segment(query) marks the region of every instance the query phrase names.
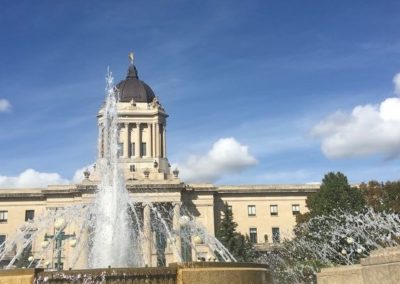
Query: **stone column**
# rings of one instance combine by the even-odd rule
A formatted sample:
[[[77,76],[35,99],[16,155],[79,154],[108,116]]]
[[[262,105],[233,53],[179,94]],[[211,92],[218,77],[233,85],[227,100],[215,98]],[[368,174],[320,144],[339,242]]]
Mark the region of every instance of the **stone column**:
[[[162,137],[163,141],[162,139],[163,145],[163,157],[166,158],[167,156],[166,149],[167,151],[166,142],[166,126],[167,125],[163,124],[163,132],[162,136],[163,135]]]
[[[173,205],[174,206],[173,211],[173,230],[175,234],[175,242],[174,255],[175,259],[174,261],[180,262],[182,261],[181,257],[182,257],[181,245],[180,226],[179,220],[180,218],[180,214],[181,202],[174,202]]]
[[[156,139],[155,124],[156,123],[152,123],[152,157],[155,158],[156,156],[156,150],[155,150],[156,148],[155,143]]]
[[[145,265],[149,266],[149,268],[152,264],[151,259],[152,261],[152,242],[151,221],[151,214],[150,205],[146,204],[143,209],[143,228],[144,238],[143,247],[142,247]]]
[[[152,153],[151,140],[151,124],[149,123],[147,123],[147,132],[148,130],[147,138],[147,142],[146,146],[147,148],[147,153],[146,153],[148,157],[152,157]]]
[[[124,146],[124,150],[123,155],[124,153],[123,157],[125,158],[128,158],[129,156],[129,133],[130,135],[129,130],[129,123],[125,123],[125,128],[126,134],[125,132]]]
[[[160,124],[156,123],[155,131],[156,135],[155,136],[155,153],[156,157],[160,157],[160,136],[159,138],[160,134],[159,125]]]
[[[140,123],[136,123],[136,133],[135,150],[135,156],[139,158],[141,156],[140,149],[141,139],[141,135],[140,131],[141,131],[140,127]]]

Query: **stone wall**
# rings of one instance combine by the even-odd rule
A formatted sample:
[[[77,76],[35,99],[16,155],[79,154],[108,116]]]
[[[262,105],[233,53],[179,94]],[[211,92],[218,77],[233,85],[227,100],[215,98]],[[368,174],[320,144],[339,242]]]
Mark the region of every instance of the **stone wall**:
[[[379,249],[371,253],[369,257],[362,259],[359,265],[343,266],[323,269],[317,276],[318,284],[378,284],[396,284],[400,283],[400,247],[396,247],[392,248]]]
[[[85,283],[126,283],[137,284],[141,283],[152,284],[230,284],[268,284],[272,283],[270,271],[267,266],[258,264],[248,263],[229,263],[207,262],[195,262],[191,263],[176,263],[172,264],[168,267],[142,268],[118,268],[96,269],[74,270],[56,272],[31,269],[24,269],[6,270],[0,271],[0,284],[28,284],[32,283],[39,284],[56,284],[72,283],[76,284]]]
[[[29,284],[33,283],[36,274],[42,271],[42,269],[14,269],[10,270],[0,270],[0,284]]]
[[[192,262],[194,263],[180,264],[177,265],[177,279],[176,284],[251,284],[267,284],[272,283],[270,271],[267,266],[258,264],[236,263],[225,263],[203,262]]]
[[[175,268],[163,267],[157,268],[118,268],[96,269],[73,270],[56,272],[43,272],[38,274],[36,280],[37,280],[35,284],[50,284],[73,283],[77,284],[82,283],[129,283],[134,284],[145,283],[152,284],[150,283],[165,284],[172,284],[176,283],[176,276],[177,272]]]

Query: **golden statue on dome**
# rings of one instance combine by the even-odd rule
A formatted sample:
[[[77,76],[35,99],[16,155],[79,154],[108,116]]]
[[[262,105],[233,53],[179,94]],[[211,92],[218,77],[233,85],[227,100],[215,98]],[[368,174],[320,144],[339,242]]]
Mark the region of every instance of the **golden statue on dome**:
[[[134,59],[134,53],[132,52],[130,52],[128,56],[128,58],[130,61],[131,65],[133,65]]]

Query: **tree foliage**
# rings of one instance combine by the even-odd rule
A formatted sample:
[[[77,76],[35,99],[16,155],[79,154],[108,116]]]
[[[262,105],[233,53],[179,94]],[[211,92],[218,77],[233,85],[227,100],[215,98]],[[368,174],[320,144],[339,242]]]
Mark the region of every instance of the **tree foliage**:
[[[310,212],[307,215],[301,214],[296,218],[299,223],[306,221],[314,216],[329,215],[336,211],[355,212],[362,210],[365,204],[363,196],[360,190],[354,187],[349,184],[346,176],[340,172],[335,173],[333,172],[329,172],[324,177],[319,191],[309,196],[306,201],[306,204]]]
[[[371,251],[378,248],[399,245],[400,241],[400,181],[382,183],[375,181],[361,184],[359,188],[351,187],[345,175],[339,172],[329,172],[324,177],[319,191],[309,196],[306,201],[309,212],[297,215],[296,219],[297,224],[294,230],[294,236],[283,241],[282,246],[261,261],[273,267],[276,283],[316,283],[315,274],[323,267],[338,265],[358,263],[361,258],[368,256]]]
[[[18,257],[16,264],[17,267],[20,268],[26,268],[30,266],[31,265],[31,261],[29,261],[29,258],[32,254],[32,247],[33,246],[29,245],[27,247],[23,249],[21,253]]]
[[[248,235],[242,235],[236,231],[237,224],[233,219],[233,214],[229,207],[225,202],[223,210],[223,216],[216,232],[216,236],[221,242],[229,251],[239,262],[250,262],[254,260],[256,254],[254,246],[251,242]]]
[[[349,265],[357,263],[363,258],[369,255],[371,251],[380,248],[396,246],[400,245],[400,215],[395,213],[377,212],[371,208],[358,212],[336,212],[331,215],[327,215],[315,216],[308,221],[298,225],[295,229],[295,238],[284,239],[282,246],[276,248],[274,252],[261,258],[260,261],[269,265],[274,276],[275,283],[316,283],[316,273],[320,271],[320,268],[338,265]]]
[[[380,212],[385,211],[397,213],[400,213],[400,181],[388,181],[385,183],[372,180],[367,183],[362,183],[360,186],[361,191],[365,200],[367,206],[372,207],[376,211]]]

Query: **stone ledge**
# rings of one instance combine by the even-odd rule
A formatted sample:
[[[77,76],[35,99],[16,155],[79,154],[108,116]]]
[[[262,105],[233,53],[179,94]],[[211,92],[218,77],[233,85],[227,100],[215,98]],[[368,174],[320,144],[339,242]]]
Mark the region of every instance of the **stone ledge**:
[[[370,265],[386,264],[395,263],[399,263],[400,261],[400,249],[397,247],[390,247],[392,248],[379,249],[375,251],[372,252],[368,258],[361,259],[361,265],[365,266]]]

